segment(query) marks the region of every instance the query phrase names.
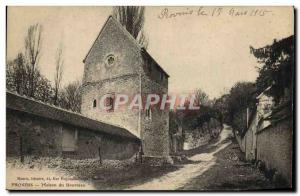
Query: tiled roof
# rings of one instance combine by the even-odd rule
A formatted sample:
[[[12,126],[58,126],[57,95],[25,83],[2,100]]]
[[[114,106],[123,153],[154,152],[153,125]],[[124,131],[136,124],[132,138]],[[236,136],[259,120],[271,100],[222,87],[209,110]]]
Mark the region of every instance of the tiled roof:
[[[136,140],[140,139],[134,135],[127,130],[121,127],[114,125],[109,124],[96,120],[86,117],[81,114],[67,110],[39,101],[33,99],[28,97],[22,96],[12,92],[6,92],[6,107],[9,109],[19,111],[38,116],[54,120],[71,125],[88,129],[106,134],[124,137]]]

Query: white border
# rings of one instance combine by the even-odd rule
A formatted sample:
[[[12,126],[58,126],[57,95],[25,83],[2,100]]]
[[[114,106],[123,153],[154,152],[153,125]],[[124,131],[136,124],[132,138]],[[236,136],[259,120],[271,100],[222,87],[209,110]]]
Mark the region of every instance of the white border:
[[[23,6],[26,5],[45,5],[43,6],[52,5],[58,5],[69,6],[67,5],[77,6],[84,5],[82,6],[93,5],[150,5],[154,6],[163,5],[200,5],[239,6],[246,5],[266,6],[270,5],[274,6],[287,5],[293,5],[299,9],[300,5],[300,0],[243,0],[245,1],[237,0],[224,0],[220,1],[216,0],[176,0],[170,1],[154,0],[150,1],[144,0],[128,0],[124,1],[120,0],[104,0],[100,2],[97,0],[42,0],[32,0],[28,1],[20,0],[2,0],[0,3],[0,26],[2,27],[0,31],[1,44],[0,47],[0,60],[2,66],[0,70],[0,77],[1,81],[0,86],[0,90],[1,94],[0,99],[0,105],[1,111],[0,116],[1,134],[0,141],[1,145],[0,150],[0,172],[2,175],[0,179],[0,185],[1,194],[7,195],[10,194],[17,194],[15,193],[10,193],[5,190],[5,154],[6,156],[5,147],[6,142],[5,139],[5,80],[5,54],[6,40],[5,36],[6,28],[6,18],[5,14],[7,5]],[[65,193],[59,192],[57,193],[49,193],[52,195],[61,195]],[[296,45],[297,49],[297,56],[299,56],[298,41]],[[297,141],[299,141],[300,135],[296,129],[297,135]],[[297,183],[296,187],[300,188],[299,187],[299,179],[297,179]],[[299,84],[297,81],[297,92],[299,92]],[[87,193],[81,192],[76,194],[82,195]],[[226,193],[214,193],[212,194],[220,195]],[[256,194],[260,195],[267,194],[267,193],[256,193]],[[297,20],[296,26],[299,26],[299,20]],[[299,108],[299,98],[298,100],[297,111]],[[299,75],[299,68],[297,68],[297,75]],[[297,117],[297,122],[299,122],[299,114]],[[150,193],[150,195],[159,194],[157,193]],[[296,150],[297,156],[299,156],[298,150]],[[103,195],[107,195],[107,193],[100,193]],[[184,195],[190,193],[181,193]],[[117,194],[119,193],[109,193],[111,194]],[[207,193],[199,193],[202,194],[209,194]],[[250,193],[243,193],[246,194],[252,194]],[[29,194],[35,194],[34,192]],[[140,192],[135,194],[141,194]],[[274,193],[268,193],[269,195]]]

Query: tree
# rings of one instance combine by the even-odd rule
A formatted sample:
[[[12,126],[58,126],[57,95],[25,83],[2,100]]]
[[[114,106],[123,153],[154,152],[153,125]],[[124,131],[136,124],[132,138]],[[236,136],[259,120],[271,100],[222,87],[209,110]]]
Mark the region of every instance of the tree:
[[[52,103],[53,95],[53,90],[50,81],[46,78],[40,73],[39,69],[35,69],[34,73],[31,73],[31,68],[26,61],[25,56],[21,53],[19,53],[15,59],[11,61],[8,61],[6,71],[6,86],[7,90],[12,91],[14,91],[21,95],[25,95],[29,97],[33,97],[31,95],[31,88],[30,88],[32,83],[33,81],[35,87],[34,99],[49,103]],[[32,81],[31,80],[31,74],[35,75],[33,76],[34,80]]]
[[[294,68],[294,35],[278,41],[275,39],[272,45],[268,45],[264,47],[256,49],[250,46],[250,51],[258,60],[258,62],[263,66],[258,67],[258,71],[259,75],[256,81],[256,85],[259,92],[263,92],[267,87],[272,86],[271,90],[269,91],[269,95],[274,96],[275,103],[278,104],[281,98],[285,96],[291,100],[293,96]]]
[[[58,49],[57,48],[56,61],[56,69],[54,79],[54,96],[53,101],[54,105],[57,105],[59,91],[60,89],[62,77],[63,71],[64,62],[63,57],[63,52],[61,43]]]
[[[12,60],[7,62],[6,73],[6,86],[7,90],[16,92],[19,94],[34,98],[34,99],[49,103],[52,103],[53,95],[53,89],[49,80],[41,74],[38,66],[38,62],[40,57],[41,45],[41,37],[42,27],[38,24],[29,26],[27,34],[25,38],[25,53],[19,53],[16,58]]]
[[[35,78],[35,72],[38,66],[38,64],[41,52],[41,45],[42,39],[41,41],[42,30],[42,26],[38,23],[34,25],[31,25],[28,29],[27,35],[25,39],[25,51],[26,61],[27,59],[30,70],[29,68],[29,77],[30,97],[34,97],[35,89],[36,87],[34,82]]]
[[[113,17],[117,19],[136,40],[137,38],[138,43],[142,46],[146,48],[147,48],[148,44],[148,41],[143,30],[143,28],[145,17],[144,18],[145,8],[142,6],[117,6],[113,8],[113,14],[112,12]]]
[[[137,40],[140,45],[146,49],[148,48],[149,41],[148,40],[147,36],[146,36],[144,31],[142,31],[144,30],[140,31],[139,36],[138,34]]]
[[[76,112],[80,112],[81,108],[81,95],[80,91],[81,83],[78,81],[74,81],[76,82],[73,82],[64,87],[64,88],[61,93],[61,96],[60,107]]]
[[[256,92],[255,84],[250,82],[238,82],[231,88],[230,93],[228,99],[229,113],[231,113],[233,114],[241,109],[247,108],[255,103],[255,96],[254,96]]]
[[[201,89],[197,89],[195,90],[195,94],[196,100],[197,102],[200,106],[209,104],[209,96]]]
[[[15,59],[7,63],[6,77],[6,81],[7,89],[13,91],[15,91],[20,94],[23,94],[25,90],[26,86],[26,64],[24,55],[21,53],[19,53]]]
[[[256,101],[256,88],[254,83],[248,82],[237,82],[230,90],[229,95],[225,98],[228,118],[227,122],[231,125],[233,129],[239,132],[243,132],[247,127],[246,112],[247,108],[253,109],[257,106],[255,105]]]
[[[39,70],[36,70],[34,78],[35,90],[35,96],[34,98],[43,102],[48,103],[53,103],[53,98],[54,90],[52,86],[51,87],[51,82],[46,77],[42,76]]]
[[[228,105],[229,93],[226,93],[224,94],[220,97],[216,99],[213,106],[216,111],[218,111],[219,116],[218,116],[221,123],[227,122],[228,124],[228,118],[229,114],[228,110]]]

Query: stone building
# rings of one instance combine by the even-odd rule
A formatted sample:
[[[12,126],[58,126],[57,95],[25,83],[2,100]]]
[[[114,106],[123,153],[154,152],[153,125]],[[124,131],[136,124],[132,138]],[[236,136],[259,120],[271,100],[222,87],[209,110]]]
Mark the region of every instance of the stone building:
[[[111,125],[88,118],[80,114],[66,110],[26,97],[10,92],[6,92],[6,149],[7,157],[33,156],[38,157],[65,157],[77,159],[95,158],[108,159],[123,159],[130,158],[136,155],[140,145],[140,139],[125,129],[120,127]]]
[[[90,117],[109,124],[113,124],[124,127],[141,140],[144,157],[169,157],[169,111],[165,110],[161,110],[157,107],[153,107],[149,109],[132,109],[125,108],[118,110],[113,110],[116,95],[121,94],[125,94],[132,97],[139,93],[143,98],[152,93],[162,95],[168,92],[168,75],[150,55],[145,49],[140,46],[137,42],[119,22],[110,16],[107,20],[84,60],[84,73],[82,91],[82,102],[81,111],[83,115]],[[105,103],[112,106],[112,109],[106,110],[100,109],[99,104],[102,97],[106,97]]]
[[[144,48],[140,47],[134,38],[122,27],[120,23],[110,16],[107,20],[84,60],[84,71],[83,84],[81,90],[82,99],[81,114],[75,113],[7,91],[7,117],[6,121],[7,149],[7,157],[24,155],[45,156],[58,156],[82,159],[87,158],[96,158],[100,156],[104,159],[123,159],[143,154],[144,160],[157,160],[169,161],[169,111],[153,107],[146,109],[128,109],[124,108],[117,110],[113,107],[108,110],[100,110],[99,105],[100,99],[105,95],[105,103],[111,106],[115,105],[115,97],[119,94],[125,94],[130,97],[138,94],[145,98],[150,93],[160,94],[168,94],[168,75],[149,54]]]

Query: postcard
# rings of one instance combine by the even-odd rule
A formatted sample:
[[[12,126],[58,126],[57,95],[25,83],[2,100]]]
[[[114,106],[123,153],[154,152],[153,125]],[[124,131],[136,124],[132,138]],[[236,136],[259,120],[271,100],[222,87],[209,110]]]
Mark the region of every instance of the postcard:
[[[6,190],[78,190],[119,191],[258,191],[295,190],[294,124],[295,102],[295,47],[294,6],[283,7],[195,6],[187,7],[145,6],[7,6],[6,59]]]

